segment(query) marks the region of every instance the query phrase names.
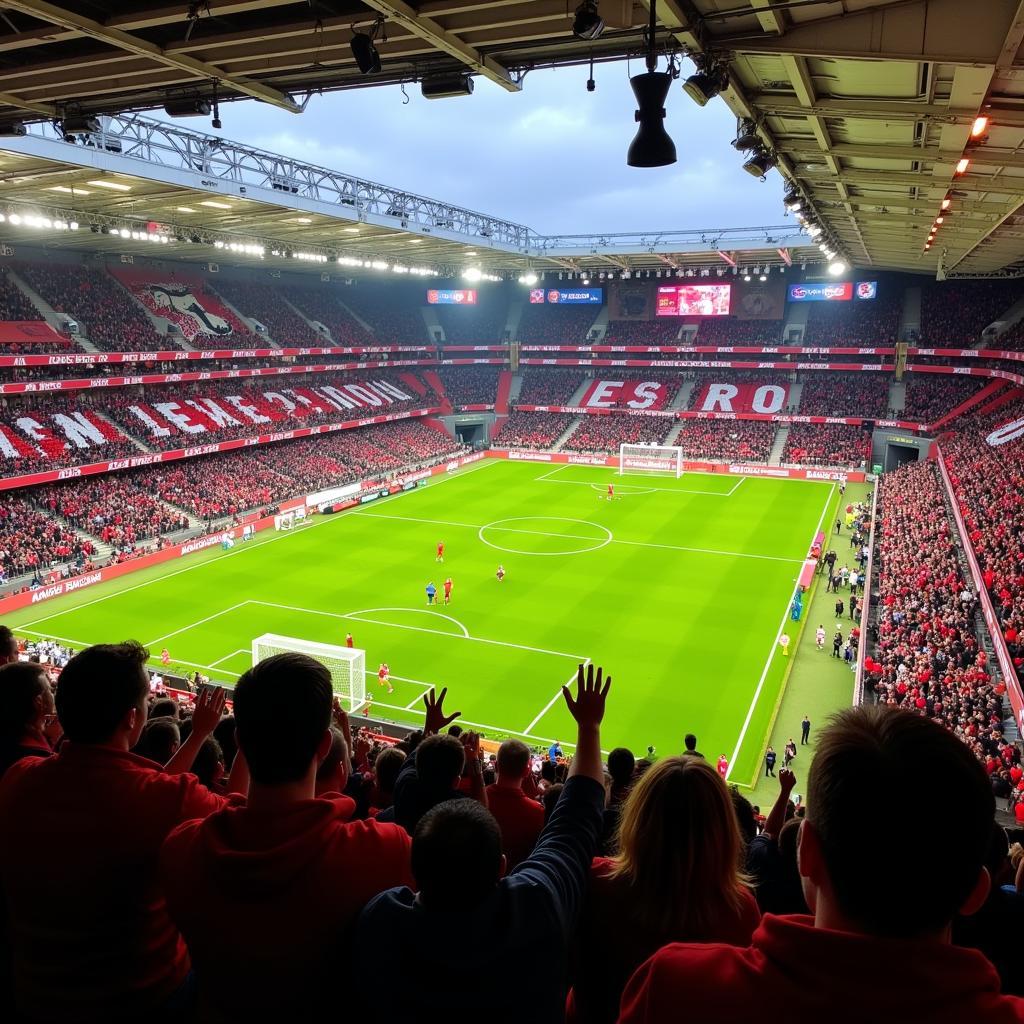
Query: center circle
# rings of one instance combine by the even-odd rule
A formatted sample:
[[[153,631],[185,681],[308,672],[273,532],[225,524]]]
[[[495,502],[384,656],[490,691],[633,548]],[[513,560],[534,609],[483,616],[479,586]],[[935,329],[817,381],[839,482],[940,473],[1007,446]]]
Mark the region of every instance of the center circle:
[[[613,538],[611,531],[599,524],[584,520],[559,517],[514,517],[494,521],[479,527],[478,537],[485,544],[497,550],[515,554],[557,556],[580,554],[597,550],[609,544]],[[489,540],[485,534],[489,531],[514,535],[529,535],[582,542],[588,546],[573,547],[567,550],[543,551],[528,550],[521,547],[512,547]],[[544,523],[570,523],[588,527],[600,532],[603,536],[581,536],[582,530],[572,533],[556,532],[544,529]],[[535,530],[524,526],[514,526],[505,524],[541,524]]]

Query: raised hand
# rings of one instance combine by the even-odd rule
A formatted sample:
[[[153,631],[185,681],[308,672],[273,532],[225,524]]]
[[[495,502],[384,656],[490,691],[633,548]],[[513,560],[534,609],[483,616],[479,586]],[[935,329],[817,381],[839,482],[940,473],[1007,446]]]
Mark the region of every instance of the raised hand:
[[[598,666],[595,673],[595,666],[591,664],[585,667],[582,663],[578,666],[577,685],[577,695],[574,699],[568,687],[563,685],[562,692],[568,708],[580,728],[587,726],[598,727],[604,718],[606,698],[613,678],[609,675],[602,684],[603,669]]]
[[[447,687],[442,689],[440,695],[435,698],[435,691],[433,687],[424,695],[423,700],[426,711],[423,731],[425,736],[439,732],[462,714],[459,710],[448,715],[444,715],[443,702],[447,694]]]
[[[780,791],[787,796],[791,793],[795,786],[797,781],[795,773],[791,769],[783,768],[778,772]]]
[[[201,690],[197,696],[192,718],[192,733],[207,738],[214,730],[221,720],[226,700],[226,692],[222,687],[208,687]]]

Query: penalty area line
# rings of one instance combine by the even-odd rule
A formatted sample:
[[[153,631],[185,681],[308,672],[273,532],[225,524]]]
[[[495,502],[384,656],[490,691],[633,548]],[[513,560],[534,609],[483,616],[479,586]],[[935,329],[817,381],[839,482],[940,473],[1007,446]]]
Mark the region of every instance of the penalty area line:
[[[541,719],[548,713],[558,700],[562,693],[561,686],[551,699],[537,715],[526,727],[523,731],[522,735],[528,735]],[[578,669],[569,678],[564,685],[569,686],[578,677]],[[591,659],[587,658],[583,663],[585,669],[591,663]]]

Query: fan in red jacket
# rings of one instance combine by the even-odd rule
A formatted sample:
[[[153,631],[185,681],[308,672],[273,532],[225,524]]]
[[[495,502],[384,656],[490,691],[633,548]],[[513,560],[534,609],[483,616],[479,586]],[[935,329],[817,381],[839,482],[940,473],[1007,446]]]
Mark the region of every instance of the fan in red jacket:
[[[983,906],[991,881],[984,866],[994,812],[994,798],[985,772],[966,745],[933,721],[905,712],[880,707],[848,709],[820,734],[808,784],[807,814],[799,838],[799,868],[811,916],[765,916],[747,949],[716,944],[664,946],[635,973],[622,998],[620,1024],[678,1021],[681,1007],[688,1019],[734,1024],[749,1021],[752,1006],[784,1007],[788,1019],[836,1024],[901,1024],[910,1020],[941,1024],[1000,1024],[1024,1021],[1024,999],[1000,994],[998,973],[979,951],[950,945],[950,925],[957,913],[971,914]],[[920,821],[942,820],[942,808],[958,807],[956,820],[921,856]],[[864,871],[865,864],[886,864],[891,870]],[[911,875],[896,866],[912,867]]]

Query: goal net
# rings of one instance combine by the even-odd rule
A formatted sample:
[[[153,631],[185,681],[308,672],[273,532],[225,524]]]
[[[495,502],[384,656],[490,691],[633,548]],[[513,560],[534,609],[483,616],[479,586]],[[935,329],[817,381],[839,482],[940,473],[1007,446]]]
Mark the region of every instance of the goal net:
[[[293,529],[297,526],[305,525],[309,521],[305,508],[299,508],[284,512],[275,516],[275,530],[288,530]]]
[[[675,446],[668,446],[633,444],[621,444],[619,455],[619,475],[638,474],[644,475],[657,474],[669,474],[678,478],[683,475],[682,448]]]
[[[346,710],[353,711],[365,703],[366,696],[365,675],[365,650],[310,641],[269,633],[254,639],[252,643],[252,660],[254,665],[274,655],[289,652],[306,654],[325,665],[331,673],[333,689],[341,699]]]

